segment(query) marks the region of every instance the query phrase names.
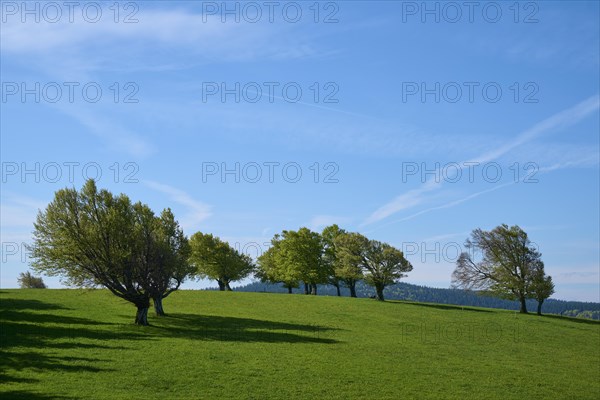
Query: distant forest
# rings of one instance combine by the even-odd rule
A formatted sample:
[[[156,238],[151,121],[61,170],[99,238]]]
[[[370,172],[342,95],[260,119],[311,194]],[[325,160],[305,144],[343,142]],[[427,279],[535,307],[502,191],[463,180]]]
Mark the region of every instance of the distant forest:
[[[386,287],[385,292],[386,299],[447,304],[515,310],[519,310],[519,302],[482,295],[476,292],[454,289],[433,288],[405,283],[400,283]],[[544,313],[555,314],[573,317],[600,320],[600,303],[557,300],[552,298],[545,301],[542,308]],[[235,291],[246,292],[262,292],[287,293],[287,289],[277,284],[262,283],[257,281],[246,285],[234,288]],[[361,281],[356,284],[357,297],[367,298],[376,294],[373,288]],[[336,288],[328,285],[318,285],[318,295],[337,296]],[[538,303],[534,300],[528,300],[527,305],[528,309],[535,310]],[[342,296],[349,296],[348,289],[341,287]],[[301,294],[301,289],[294,289],[293,293]]]

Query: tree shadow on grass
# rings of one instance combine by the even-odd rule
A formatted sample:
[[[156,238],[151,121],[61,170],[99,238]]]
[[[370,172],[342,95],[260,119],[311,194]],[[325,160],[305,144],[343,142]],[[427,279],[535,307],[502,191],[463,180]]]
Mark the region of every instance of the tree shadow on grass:
[[[22,323],[27,322],[39,324],[56,323],[63,325],[67,324],[70,325],[113,325],[115,324],[98,321],[96,321],[85,318],[67,316],[43,313],[36,313],[12,310],[7,310],[0,306],[0,321],[4,322],[7,321],[13,321]]]
[[[465,306],[446,304],[424,303],[420,302],[404,301],[389,301],[389,303],[404,304],[408,304],[418,306],[433,308],[447,310],[471,311],[472,312],[482,312],[489,313],[494,311],[492,310],[473,308]]]
[[[134,331],[128,327],[121,329],[111,329],[105,325],[113,325],[84,318],[56,315],[40,311],[66,309],[58,305],[34,300],[4,299],[0,304],[0,383],[36,383],[37,379],[17,376],[20,371],[33,371],[37,374],[53,370],[68,373],[112,371],[100,366],[108,361],[91,357],[80,356],[82,349],[115,349],[124,348],[118,344],[120,340],[146,340],[151,339],[150,335]],[[67,349],[67,355],[54,355],[54,350]],[[77,350],[77,356],[68,356],[68,349]],[[36,399],[36,395],[32,394],[30,398]],[[6,397],[1,398],[15,398],[10,396]]]
[[[59,305],[42,301],[30,299],[24,299],[8,298],[4,297],[0,299],[0,311],[11,310],[11,311],[22,310],[68,310],[69,308]]]
[[[71,400],[71,399],[75,400],[76,398],[72,397],[68,397],[62,396],[41,394],[23,390],[12,390],[14,391],[0,392],[3,399],[20,400],[48,400],[52,399],[65,400]]]
[[[96,366],[84,365],[85,364],[106,362],[108,360],[102,360],[97,358],[83,357],[59,356],[51,356],[37,352],[28,351],[22,352],[8,352],[0,351],[1,360],[0,365],[4,371],[7,366],[13,371],[32,370],[36,371],[53,370],[59,370],[63,372],[89,372],[112,371],[112,369],[100,368]],[[12,381],[12,378],[0,372],[0,383]],[[24,378],[30,382],[35,381],[32,379]]]
[[[158,324],[151,327],[158,335],[172,337],[182,337],[196,340],[219,341],[280,343],[301,343],[332,344],[339,342],[329,337],[330,332],[338,329],[319,325],[301,324],[279,322],[246,318],[190,314],[171,314],[158,319]]]

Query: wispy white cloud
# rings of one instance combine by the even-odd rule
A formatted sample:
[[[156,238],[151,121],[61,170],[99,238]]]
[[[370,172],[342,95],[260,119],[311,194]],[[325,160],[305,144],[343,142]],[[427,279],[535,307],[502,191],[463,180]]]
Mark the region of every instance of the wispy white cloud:
[[[214,129],[218,129],[222,137],[239,143],[245,141],[254,143],[261,141],[270,145],[274,144],[295,150],[302,149],[321,151],[325,148],[336,154],[385,157],[402,157],[406,159],[421,157],[425,154],[441,157],[449,152],[463,154],[466,148],[478,150],[483,148],[484,143],[474,135],[448,135],[423,132],[413,125],[398,119],[383,119],[357,112],[351,107],[337,107],[306,106],[302,112],[298,112],[299,105],[278,101],[268,107],[255,107],[251,104],[216,104],[198,102],[182,106],[178,104],[178,109],[167,105],[169,112],[163,115],[176,116],[182,121],[200,122],[205,126],[210,126]],[[245,133],[250,130],[255,131],[251,137]],[[484,146],[489,146],[489,139]]]
[[[413,214],[407,216],[403,218],[390,222],[390,224],[400,222],[406,221],[427,213],[438,210],[450,208],[458,205],[473,199],[480,196],[503,188],[507,186],[515,184],[517,182],[508,182],[488,189],[471,194],[463,198],[456,200],[450,202],[445,204],[425,209]]]
[[[512,32],[503,39],[507,41],[506,46],[500,46],[495,50],[505,52],[509,59],[513,60],[543,63],[547,65],[555,63],[559,63],[563,66],[581,67],[590,68],[597,67],[600,61],[598,51],[598,26],[597,19],[595,20],[580,17],[575,20],[568,21],[567,16],[560,10],[544,10],[544,20],[548,24],[527,35],[521,35],[517,32]],[[554,23],[549,21],[560,21],[563,23]],[[580,40],[572,40],[573,36]]]
[[[198,228],[198,225],[207,219],[212,215],[211,206],[208,205],[191,197],[189,194],[184,191],[166,184],[153,181],[148,181],[146,180],[141,182],[148,187],[167,195],[169,199],[183,206],[188,212],[180,219],[182,227],[185,229],[191,229]]]
[[[313,216],[307,224],[308,228],[315,231],[319,231],[327,226],[335,224],[342,225],[350,222],[351,218],[329,215],[317,215]]]
[[[589,98],[568,109],[562,111],[534,125],[520,134],[513,140],[491,151],[486,152],[474,158],[458,163],[460,169],[464,169],[470,163],[485,163],[493,161],[508,153],[512,150],[545,134],[565,128],[574,124],[593,113],[598,111],[600,106],[600,96],[596,95]],[[362,226],[378,222],[400,211],[415,207],[423,203],[428,198],[425,194],[438,190],[443,186],[444,181],[429,179],[420,187],[399,196],[380,207],[367,217]],[[463,199],[458,200],[439,206],[430,208],[393,222],[399,222],[407,220],[431,211],[451,207],[481,195],[510,185],[515,182],[509,182],[471,195]],[[576,161],[550,167],[556,169],[577,162]]]
[[[432,181],[426,181],[422,187],[411,190],[397,197],[379,208],[368,217],[361,225],[364,226],[384,219],[400,211],[411,208],[420,204],[424,201],[426,194],[436,189],[439,185],[439,183]]]
[[[120,22],[116,23],[110,18],[102,18],[94,24],[81,19],[70,22],[66,19],[61,19],[56,23],[23,23],[17,18],[8,18],[3,27],[3,50],[15,53],[50,53],[62,50],[102,43],[116,39],[123,40],[147,39],[161,44],[178,45],[194,43],[200,46],[206,45],[203,41],[216,38],[236,29],[236,24],[223,24],[216,18],[208,15],[209,21],[204,22],[201,14],[190,13],[183,10],[147,10],[142,12],[138,15],[137,22],[127,23]]]
[[[535,146],[524,146],[515,149],[510,153],[510,157],[514,162],[518,162],[523,166],[529,162],[533,162],[537,166],[551,166],[557,164],[573,163],[574,159],[576,162],[572,168],[585,168],[597,165],[600,158],[600,152],[597,146],[591,146],[584,142],[574,143],[568,139],[565,134],[565,137],[558,137],[545,141],[538,141]],[[598,135],[592,131],[585,133],[569,131],[568,137],[583,137],[590,140],[594,140],[593,135]]]
[[[156,147],[147,139],[125,127],[124,125],[118,122],[118,118],[115,113],[96,111],[80,105],[76,106],[74,104],[66,105],[57,104],[55,108],[80,123],[92,134],[102,139],[109,148],[113,151],[125,153],[137,158],[144,158],[156,153]]]
[[[182,70],[214,63],[275,59],[295,59],[327,55],[331,51],[318,49],[322,44],[309,30],[293,24],[245,23],[222,23],[219,15],[204,15],[190,7],[181,6],[177,8],[142,7],[136,15],[137,23],[114,23],[113,14],[106,4],[103,8],[104,17],[96,23],[89,23],[78,17],[72,23],[64,16],[56,23],[21,23],[19,16],[9,16],[3,25],[0,39],[3,61],[17,67],[21,76],[45,76],[53,81],[62,79],[66,82],[103,81],[109,72],[123,74],[142,71]],[[140,158],[152,155],[157,150],[149,140],[138,133],[135,126],[109,109],[103,109],[99,103],[89,107],[85,104],[57,104],[58,109],[87,128],[89,132],[104,139],[110,148]],[[143,106],[137,108],[145,113],[142,120],[158,117]],[[158,105],[162,114],[169,102],[161,99]],[[186,117],[197,113],[194,109]]]
[[[1,204],[2,210],[0,222],[2,229],[9,227],[15,227],[24,228],[22,227],[32,228],[38,212],[38,210],[46,208],[46,203],[40,200],[25,196],[14,194],[8,194],[3,197]]]
[[[598,266],[584,267],[578,267],[575,271],[571,265],[570,267],[552,268],[547,269],[552,275],[555,282],[562,284],[571,284],[575,283],[582,284],[595,282],[597,283],[600,277]]]
[[[483,163],[492,161],[504,155],[515,148],[533,140],[545,134],[565,128],[574,124],[593,113],[599,110],[600,104],[600,95],[595,95],[579,103],[573,107],[562,111],[542,121],[537,123],[530,128],[520,134],[513,140],[496,149],[467,161]]]
[[[457,232],[455,233],[451,233],[438,235],[426,238],[421,241],[424,242],[435,242],[442,241],[453,238],[462,237],[466,237],[471,233],[469,232]]]
[[[77,19],[70,23],[66,17],[55,23],[23,23],[17,18],[10,18],[3,24],[2,51],[12,56],[36,57],[55,60],[55,64],[44,63],[44,68],[58,72],[67,65],[72,70],[109,70],[113,67],[123,70],[156,69],[180,69],[209,62],[230,61],[244,61],[262,58],[292,59],[318,56],[321,52],[307,36],[298,34],[298,29],[290,24],[246,23],[222,23],[219,15],[203,15],[186,8],[172,9],[146,8],[139,11],[136,23],[115,23],[112,18],[101,18],[96,24]],[[147,63],[148,59],[155,59],[157,55],[174,57],[185,62],[157,63]],[[111,10],[105,9],[106,14]]]
[[[413,219],[421,215],[435,211],[450,208],[471,200],[480,196],[503,188],[522,181],[513,181],[498,185],[488,189],[473,193],[463,198],[459,199],[437,206],[428,208],[402,218],[389,222],[381,226],[384,226]],[[541,168],[536,172],[543,173],[551,172],[556,170],[570,168],[584,165],[589,166],[589,160],[574,160],[572,161]]]
[[[586,158],[579,159],[561,162],[557,163],[547,166],[540,167],[539,170],[540,173],[544,173],[553,171],[561,169],[583,167],[590,167],[598,165],[599,161],[599,157],[600,153],[595,153],[597,154]]]

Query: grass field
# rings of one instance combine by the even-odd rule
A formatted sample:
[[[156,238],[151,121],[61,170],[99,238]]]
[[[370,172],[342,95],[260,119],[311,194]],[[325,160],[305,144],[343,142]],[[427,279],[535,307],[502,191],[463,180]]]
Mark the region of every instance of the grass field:
[[[103,290],[0,290],[1,333],[0,399],[316,399],[558,399],[600,399],[600,324],[590,321],[517,314],[507,311],[399,302],[380,303],[375,300],[279,294],[191,291],[176,292],[165,301],[166,318],[150,317],[150,327],[133,326],[134,307]]]

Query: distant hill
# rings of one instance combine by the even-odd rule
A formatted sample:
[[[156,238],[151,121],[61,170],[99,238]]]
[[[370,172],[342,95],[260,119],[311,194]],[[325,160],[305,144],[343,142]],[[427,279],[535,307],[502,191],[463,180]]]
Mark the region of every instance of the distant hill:
[[[447,304],[515,310],[519,310],[519,302],[511,301],[479,294],[477,292],[452,289],[434,288],[406,283],[401,283],[385,288],[386,299]],[[567,316],[600,320],[600,303],[569,301],[549,299],[544,302],[542,309],[543,313],[555,314]],[[257,282],[234,288],[235,291],[246,292],[260,292],[287,293],[287,290],[280,285]],[[356,288],[358,297],[369,297],[375,294],[374,289],[363,282],[359,282]],[[320,285],[318,289],[318,295],[336,296],[336,290],[334,286]],[[537,310],[537,302],[530,299],[527,303],[528,310],[533,311]],[[347,288],[341,288],[342,296],[350,296]],[[294,293],[302,293],[300,289],[294,289]]]

